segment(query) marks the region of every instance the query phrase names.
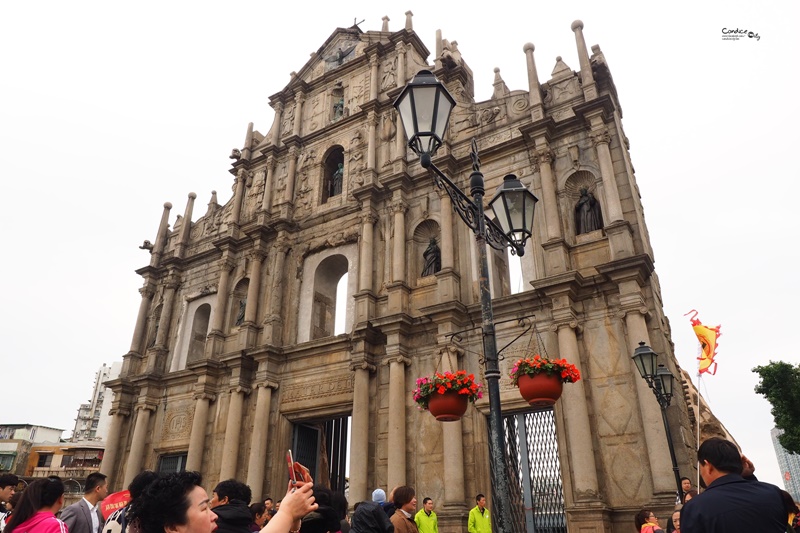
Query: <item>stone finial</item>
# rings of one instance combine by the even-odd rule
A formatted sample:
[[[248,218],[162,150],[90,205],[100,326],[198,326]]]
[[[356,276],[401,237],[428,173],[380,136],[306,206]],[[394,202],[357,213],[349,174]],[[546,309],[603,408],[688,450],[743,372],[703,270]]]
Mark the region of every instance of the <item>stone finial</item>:
[[[384,32],[389,32],[389,23],[390,19],[388,16],[384,16],[383,18],[382,16],[382,27],[381,31]]]
[[[510,91],[500,75],[500,69],[495,66],[494,71],[495,75],[493,84],[494,88],[492,99],[500,99],[510,95]]]
[[[406,17],[405,28],[406,30],[411,31],[413,30],[413,25],[412,20],[413,14],[410,10],[406,12],[405,13]]]
[[[591,69],[591,65],[585,41],[582,30],[584,26],[581,20],[577,20],[572,23],[571,28],[575,34],[576,44],[579,59],[582,84],[584,95],[587,101],[597,97],[597,91]]]
[[[528,74],[529,94],[529,100],[532,120],[536,121],[544,118],[544,110],[542,104],[542,99],[541,88],[538,77],[534,56],[535,47],[533,43],[528,42],[523,46],[523,50],[526,56]]]
[[[164,208],[168,210],[172,208],[174,206],[170,203],[172,202],[165,202],[163,205]]]
[[[572,76],[572,72],[566,63],[564,63],[561,56],[556,56],[556,64],[551,74],[553,79],[562,79],[566,77]]]
[[[579,20],[575,20],[571,25],[572,32],[577,30],[580,29],[582,30],[584,27],[583,21]]]
[[[192,200],[196,199],[197,197],[196,193],[192,192],[191,191],[188,195],[188,198]]]
[[[211,198],[209,204],[218,204],[217,197],[217,192],[216,190],[212,190],[211,193]]]
[[[530,51],[531,52],[535,51],[535,47],[533,43],[527,42],[523,47],[523,51],[526,52]]]
[[[249,122],[247,130],[243,149],[241,153],[241,156],[244,160],[249,161],[251,157],[251,152],[253,140],[253,122]]]

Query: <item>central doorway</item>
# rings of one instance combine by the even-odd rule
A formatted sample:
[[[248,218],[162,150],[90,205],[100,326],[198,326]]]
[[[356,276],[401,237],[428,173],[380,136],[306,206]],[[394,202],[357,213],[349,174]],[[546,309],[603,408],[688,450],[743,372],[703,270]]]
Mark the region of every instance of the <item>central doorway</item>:
[[[323,421],[299,423],[294,425],[292,445],[292,452],[295,460],[308,467],[316,483],[329,487],[332,491],[341,493],[347,496],[349,485],[349,462],[350,416],[344,416]]]

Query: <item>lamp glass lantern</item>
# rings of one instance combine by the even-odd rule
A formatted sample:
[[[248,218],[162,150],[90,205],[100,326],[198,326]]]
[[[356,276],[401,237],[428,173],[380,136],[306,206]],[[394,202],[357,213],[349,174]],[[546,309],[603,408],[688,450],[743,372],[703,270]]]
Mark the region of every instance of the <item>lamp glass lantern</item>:
[[[499,224],[503,231],[516,246],[523,247],[525,243],[532,235],[534,211],[538,198],[528,190],[514,174],[505,175],[503,182],[496,192],[489,204]]]
[[[634,354],[632,357],[641,376],[649,382],[656,376],[657,359],[658,355],[648,346],[643,341],[639,343],[639,347],[635,349]]]
[[[403,90],[393,104],[398,111],[411,149],[418,155],[433,155],[441,145],[449,122],[449,116],[456,103],[454,99],[440,81],[429,70],[421,70]]]
[[[673,394],[674,382],[674,377],[668,369],[663,364],[658,366],[656,373],[656,378],[660,391],[667,400],[671,399]]]

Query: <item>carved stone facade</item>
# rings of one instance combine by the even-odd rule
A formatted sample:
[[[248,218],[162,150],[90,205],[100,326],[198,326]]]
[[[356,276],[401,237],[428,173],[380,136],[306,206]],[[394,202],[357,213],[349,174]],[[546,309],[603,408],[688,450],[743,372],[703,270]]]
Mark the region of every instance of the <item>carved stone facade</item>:
[[[186,468],[202,470],[207,487],[231,476],[248,482],[255,496],[280,496],[286,480],[285,450],[294,446],[294,427],[351,415],[349,501],[366,500],[374,488],[408,484],[435,500],[443,533],[466,531],[466,516],[476,492],[490,494],[486,398],[477,403],[460,422],[442,424],[416,409],[411,394],[416,378],[451,364],[482,375],[480,330],[467,331],[453,344],[449,335],[481,323],[475,240],[407,148],[392,102],[405,84],[422,68],[432,69],[459,102],[435,163],[466,189],[471,166],[470,141],[477,138],[489,195],[512,172],[539,197],[534,234],[522,259],[524,292],[509,295],[506,256],[490,254],[499,347],[520,334],[517,318],[533,315],[546,352],[568,358],[579,366],[584,379],[566,389],[555,410],[567,521],[573,532],[629,531],[634,511],[644,506],[666,511],[674,501],[675,484],[659,406],[630,359],[640,340],[651,346],[674,375],[682,375],[674,356],[641,202],[624,136],[615,86],[599,46],[588,52],[579,22],[573,25],[580,61],[580,71],[572,71],[559,57],[549,81],[539,82],[531,44],[525,46],[519,62],[528,72],[529,90],[509,90],[496,70],[493,98],[479,103],[474,98],[472,73],[454,42],[437,37],[433,66],[428,63],[429,52],[412,29],[410,12],[404,29],[395,32],[337,29],[271,102],[276,119],[266,136],[249,126],[244,146],[232,154],[233,199],[220,206],[214,193],[205,214],[193,221],[193,193],[177,228],[167,226],[171,205],[166,203],[148,264],[137,272],[145,279],[136,327],[120,378],[111,384],[116,396],[103,470],[118,490],[144,468],[157,468],[164,457],[185,454]],[[682,476],[694,476],[693,425],[687,402],[677,396],[668,412]],[[602,207],[603,228],[577,235],[574,212],[581,187],[590,191]],[[348,274],[346,333],[334,336],[335,285]],[[422,253],[432,237],[441,248],[441,269],[421,278]],[[528,407],[505,378],[501,393],[504,414],[523,411]],[[502,363],[506,376],[513,360],[509,354]]]

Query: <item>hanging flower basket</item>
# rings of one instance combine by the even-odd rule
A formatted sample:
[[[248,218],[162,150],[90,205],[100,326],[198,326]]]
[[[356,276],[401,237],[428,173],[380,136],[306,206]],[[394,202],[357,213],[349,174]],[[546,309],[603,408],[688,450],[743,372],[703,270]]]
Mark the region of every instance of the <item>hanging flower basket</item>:
[[[428,411],[435,417],[437,421],[444,422],[457,421],[463,416],[467,409],[469,400],[467,396],[452,391],[448,391],[443,394],[434,394],[429,400]]]
[[[510,376],[513,384],[518,386],[522,396],[531,406],[540,407],[552,406],[560,398],[563,388],[563,383],[574,383],[580,379],[580,373],[576,366],[569,363],[564,359],[548,359],[536,354],[531,358],[527,357],[518,360],[513,366]]]
[[[414,400],[422,410],[429,410],[438,421],[455,421],[460,419],[466,411],[469,402],[473,402],[482,397],[481,385],[475,382],[474,374],[469,374],[464,370],[459,370],[454,373],[449,372],[437,373],[430,377],[418,378],[416,382],[417,386],[413,393]]]

